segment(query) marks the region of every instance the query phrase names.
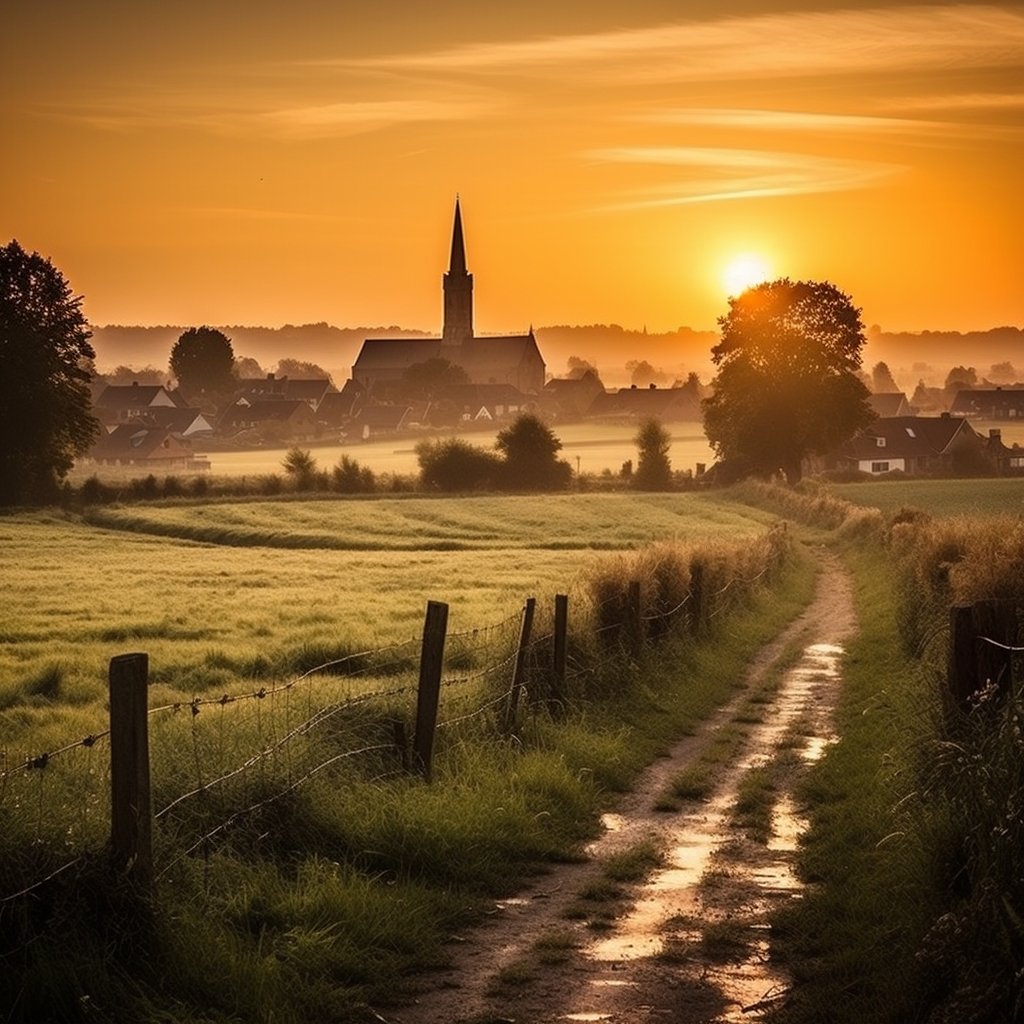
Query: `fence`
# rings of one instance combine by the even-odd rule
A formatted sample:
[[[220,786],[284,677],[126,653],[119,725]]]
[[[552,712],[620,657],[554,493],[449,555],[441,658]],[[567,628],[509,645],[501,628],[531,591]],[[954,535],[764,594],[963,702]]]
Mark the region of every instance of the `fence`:
[[[1018,609],[1015,601],[989,600],[967,605],[955,605],[950,608],[947,671],[947,693],[954,707],[962,710],[969,709],[982,691],[991,686],[996,695],[1009,693],[1014,683],[1014,658],[1024,653],[1024,647],[1016,646],[1018,637]]]
[[[697,635],[757,585],[783,556],[770,548],[752,576],[722,576],[722,568],[694,560],[686,592],[669,608],[657,594],[645,609],[640,581],[629,582],[620,596],[583,605],[582,626],[570,632],[570,596],[560,593],[542,617],[532,596],[517,613],[489,626],[456,633],[447,632],[448,605],[429,601],[422,634],[415,639],[325,663],[278,685],[149,706],[150,664],[145,652],[116,656],[109,665],[109,729],[21,760],[0,770],[0,807],[36,817],[20,867],[22,885],[0,897],[0,908],[34,896],[63,875],[105,860],[119,881],[146,894],[179,863],[209,852],[240,823],[255,824],[266,813],[295,813],[285,799],[315,778],[329,777],[332,785],[374,783],[406,775],[430,782],[438,734],[474,731],[498,740],[517,734],[524,711],[559,716],[602,669],[636,659],[673,632]],[[57,808],[46,806],[47,777],[76,751],[87,759],[85,769],[55,784]],[[97,748],[109,742],[109,764],[98,764]],[[59,857],[74,841],[87,847],[93,847]],[[335,690],[328,700],[314,685]],[[231,761],[245,741],[249,751]],[[109,832],[100,840],[105,812]],[[153,778],[154,756],[162,770]]]

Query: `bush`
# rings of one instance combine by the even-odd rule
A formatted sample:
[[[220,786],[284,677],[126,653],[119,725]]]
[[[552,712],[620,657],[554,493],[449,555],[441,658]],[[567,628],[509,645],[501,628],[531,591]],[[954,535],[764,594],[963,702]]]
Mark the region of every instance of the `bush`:
[[[421,441],[415,449],[421,472],[421,482],[424,488],[449,492],[496,489],[503,465],[499,455],[455,438],[442,441]]]
[[[376,479],[372,470],[368,467],[361,467],[358,461],[343,453],[333,471],[333,479],[334,489],[340,493],[370,493],[376,489]]]

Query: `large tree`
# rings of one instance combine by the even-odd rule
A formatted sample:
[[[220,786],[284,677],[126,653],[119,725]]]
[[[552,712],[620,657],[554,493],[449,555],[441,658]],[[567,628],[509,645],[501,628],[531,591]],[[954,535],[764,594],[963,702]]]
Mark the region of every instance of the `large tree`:
[[[14,240],[0,249],[0,505],[48,499],[72,465],[75,457],[87,451],[100,428],[91,411],[88,370],[95,353],[89,343],[90,332],[80,308],[81,298],[74,296],[61,272],[36,252],[29,254]]]
[[[233,346],[224,332],[204,326],[186,330],[175,343],[170,354],[170,369],[181,391],[189,400],[200,401],[215,406],[229,396],[235,387]]]
[[[865,337],[859,311],[848,296],[828,282],[795,282],[785,279],[760,284],[729,300],[729,312],[720,318],[721,340],[711,351],[718,370],[712,384],[714,394],[703,402],[705,431],[713,449],[732,474],[769,476],[781,470],[791,484],[801,479],[803,459],[810,454],[825,454],[872,421],[867,389],[858,377]]]

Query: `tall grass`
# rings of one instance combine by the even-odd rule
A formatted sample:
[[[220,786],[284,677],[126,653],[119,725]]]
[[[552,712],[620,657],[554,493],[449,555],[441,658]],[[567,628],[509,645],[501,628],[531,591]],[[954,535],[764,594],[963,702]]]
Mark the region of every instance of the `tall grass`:
[[[1024,846],[1024,701],[1018,684],[1000,696],[987,692],[968,711],[952,713],[944,694],[948,604],[999,597],[1024,604],[1024,531],[1019,520],[1004,518],[934,520],[920,511],[902,510],[895,515],[884,545],[848,545],[846,553],[855,575],[860,630],[844,663],[844,690],[838,722],[842,738],[813,773],[804,793],[812,808],[812,826],[800,859],[804,876],[814,884],[807,899],[781,914],[775,930],[796,979],[793,1000],[772,1019],[789,1024],[876,1022],[880,1024],[1013,1021],[1024,1015],[1024,878],[1020,870],[1020,851]]]

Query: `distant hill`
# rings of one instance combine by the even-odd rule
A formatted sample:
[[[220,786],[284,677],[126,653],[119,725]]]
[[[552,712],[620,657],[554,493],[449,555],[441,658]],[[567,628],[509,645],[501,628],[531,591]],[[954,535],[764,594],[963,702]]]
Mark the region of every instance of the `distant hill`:
[[[616,324],[558,325],[534,329],[550,374],[565,376],[572,355],[598,366],[606,385],[629,383],[625,363],[630,360],[645,360],[675,379],[695,370],[706,381],[712,374],[710,351],[719,338],[717,332],[696,330],[684,326],[665,334],[631,330]],[[952,365],[974,366],[982,377],[994,363],[1009,362],[1024,369],[1024,329],[1011,326],[968,332],[924,330],[920,332],[887,332],[876,326],[869,329],[864,361],[866,369],[879,361],[886,361],[903,386],[912,386],[920,376],[940,384]],[[323,323],[274,327],[230,325],[217,327],[231,339],[237,357],[251,356],[269,369],[284,357],[319,363],[344,381],[364,339],[378,337],[415,338],[437,336],[430,333],[393,326],[341,328]],[[119,365],[167,367],[171,348],[186,326],[150,326],[92,326],[97,365],[103,371]]]
[[[884,360],[893,372],[907,384],[922,377],[929,383],[941,383],[949,369],[955,365],[974,366],[980,378],[985,376],[994,363],[1009,362],[1019,369],[1024,369],[1024,329],[1011,326],[1004,326],[985,330],[965,332],[926,330],[919,332],[887,332],[877,327],[869,328],[864,361],[865,368]]]

